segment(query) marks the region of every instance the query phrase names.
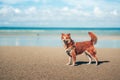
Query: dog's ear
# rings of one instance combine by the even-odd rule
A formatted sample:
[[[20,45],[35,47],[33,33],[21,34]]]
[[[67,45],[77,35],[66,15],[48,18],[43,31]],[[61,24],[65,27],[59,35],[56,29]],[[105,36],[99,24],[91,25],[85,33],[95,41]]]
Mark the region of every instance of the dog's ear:
[[[72,34],[68,33],[68,37],[69,36]]]
[[[61,33],[61,35],[64,35],[64,33]]]
[[[61,33],[61,39],[63,39],[63,37],[64,33]]]

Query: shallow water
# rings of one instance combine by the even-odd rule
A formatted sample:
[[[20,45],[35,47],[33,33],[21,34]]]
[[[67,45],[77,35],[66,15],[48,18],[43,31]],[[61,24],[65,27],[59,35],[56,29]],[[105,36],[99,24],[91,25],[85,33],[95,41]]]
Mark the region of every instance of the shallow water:
[[[72,39],[76,41],[83,41],[90,40],[90,36],[89,38],[88,33],[90,31],[94,32],[97,36],[98,37],[98,41],[96,45],[95,46],[99,48],[120,48],[120,39],[119,34],[120,36],[120,30],[0,30],[0,46],[47,46],[58,47],[62,47],[63,44],[61,40],[61,33],[71,33]],[[119,39],[106,38],[106,36],[108,37],[117,36],[118,38]],[[103,36],[103,38],[102,39],[99,37]]]

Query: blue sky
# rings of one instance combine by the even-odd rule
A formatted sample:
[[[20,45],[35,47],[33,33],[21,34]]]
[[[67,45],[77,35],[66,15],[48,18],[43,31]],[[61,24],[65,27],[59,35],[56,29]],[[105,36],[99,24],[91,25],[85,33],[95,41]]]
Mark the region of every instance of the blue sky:
[[[120,0],[0,0],[0,26],[9,26],[26,27],[120,27]]]

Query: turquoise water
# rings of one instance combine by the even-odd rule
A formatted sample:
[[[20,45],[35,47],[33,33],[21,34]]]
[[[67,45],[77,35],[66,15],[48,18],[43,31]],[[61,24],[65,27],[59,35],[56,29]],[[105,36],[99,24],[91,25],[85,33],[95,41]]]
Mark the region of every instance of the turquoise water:
[[[90,40],[90,37],[88,36],[88,32],[91,31],[95,33],[98,37],[98,42],[95,46],[99,48],[120,48],[120,29],[110,30],[102,29],[104,30],[95,30],[97,29],[93,30],[89,29],[88,30],[84,29],[82,30],[78,29],[68,30],[64,29],[66,30],[61,29],[53,30],[48,29],[46,30],[47,29],[33,30],[13,30],[9,29],[7,30],[0,30],[0,46],[46,46],[44,47],[48,46],[57,47],[62,47],[63,44],[61,40],[61,33],[71,33],[71,36],[73,40],[78,41],[83,41]],[[106,38],[106,37],[110,37],[111,38]],[[115,37],[113,40],[112,37]],[[105,38],[100,38],[103,37]]]

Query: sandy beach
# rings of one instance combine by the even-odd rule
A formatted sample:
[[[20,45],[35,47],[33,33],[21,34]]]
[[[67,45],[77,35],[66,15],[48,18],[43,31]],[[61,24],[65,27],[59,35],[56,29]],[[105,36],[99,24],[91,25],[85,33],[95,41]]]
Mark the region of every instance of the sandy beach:
[[[87,57],[84,54],[77,56],[77,62],[75,62],[79,65],[74,67],[72,66],[68,66],[64,64],[66,64],[68,60],[68,56],[65,53],[63,48],[57,47],[9,47],[5,46],[7,47],[0,47],[0,80],[120,80],[120,49],[118,48],[98,48],[97,51],[97,55],[99,59],[99,64],[97,67],[94,62],[92,64],[88,65],[87,66],[88,61]]]

